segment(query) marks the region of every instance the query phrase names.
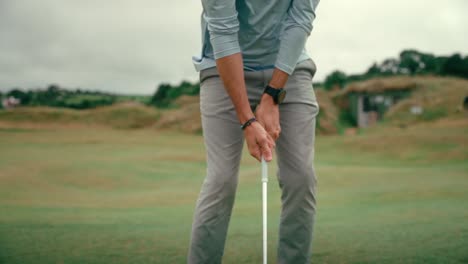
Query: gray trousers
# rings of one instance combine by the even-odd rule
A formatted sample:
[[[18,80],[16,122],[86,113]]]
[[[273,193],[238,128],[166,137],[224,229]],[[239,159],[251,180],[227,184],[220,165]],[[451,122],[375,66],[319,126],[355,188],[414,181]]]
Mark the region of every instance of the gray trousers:
[[[276,151],[278,170],[277,176],[281,190],[282,209],[279,230],[278,263],[293,264],[310,263],[311,247],[316,204],[316,178],[313,165],[316,116],[319,110],[312,84],[312,79],[316,69],[314,62],[310,59],[299,63],[285,86],[287,93],[285,100],[279,107],[280,115],[281,134],[276,143]],[[234,107],[226,91],[215,67],[200,71],[200,104],[203,132],[207,155],[207,174],[200,192],[195,211],[188,257],[188,264],[210,263],[221,263],[238,181],[239,168],[244,139]],[[273,69],[253,72],[245,70],[245,81],[250,105],[254,109],[259,102],[264,88],[272,77]]]

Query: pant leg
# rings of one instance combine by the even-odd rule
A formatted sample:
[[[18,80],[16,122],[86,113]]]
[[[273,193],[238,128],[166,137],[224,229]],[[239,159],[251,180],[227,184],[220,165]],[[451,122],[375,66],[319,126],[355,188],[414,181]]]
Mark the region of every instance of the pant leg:
[[[239,168],[243,143],[243,135],[232,103],[215,68],[211,68],[200,72],[200,106],[202,118],[202,126],[207,158],[207,171],[197,203],[194,216],[188,259],[188,263],[193,264],[221,263],[227,232],[236,192]]]
[[[287,92],[284,104],[280,105],[280,123],[282,131],[277,143],[276,149],[278,161],[278,178],[282,193],[282,208],[279,233],[278,258],[278,264],[297,264],[310,263],[311,246],[316,207],[316,178],[313,164],[316,117],[319,111],[318,106],[312,86],[312,78],[315,72],[315,65],[311,59],[297,65],[295,72],[291,75],[285,88]]]

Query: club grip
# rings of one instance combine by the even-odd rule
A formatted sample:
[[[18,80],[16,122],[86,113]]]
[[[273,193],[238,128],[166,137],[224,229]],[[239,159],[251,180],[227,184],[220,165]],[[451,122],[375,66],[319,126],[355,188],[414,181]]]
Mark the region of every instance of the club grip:
[[[268,182],[268,170],[267,163],[263,157],[262,157],[261,161],[262,165],[262,182]]]

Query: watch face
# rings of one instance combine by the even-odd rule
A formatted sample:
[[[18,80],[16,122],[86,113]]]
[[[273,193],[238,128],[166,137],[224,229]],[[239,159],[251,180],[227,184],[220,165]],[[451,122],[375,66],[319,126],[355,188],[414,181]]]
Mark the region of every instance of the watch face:
[[[282,103],[286,95],[286,91],[282,89],[279,93],[277,99],[278,97],[278,104]]]

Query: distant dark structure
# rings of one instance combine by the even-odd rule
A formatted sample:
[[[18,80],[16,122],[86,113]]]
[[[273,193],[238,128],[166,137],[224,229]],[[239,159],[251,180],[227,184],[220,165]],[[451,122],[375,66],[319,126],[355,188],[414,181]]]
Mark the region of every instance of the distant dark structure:
[[[357,127],[368,127],[373,125],[378,121],[382,119],[387,110],[401,100],[410,96],[412,91],[417,87],[416,83],[406,78],[393,78],[389,79],[381,79],[365,81],[361,83],[353,83],[340,92],[337,98],[337,103],[345,109],[349,109],[349,112],[354,123]]]

